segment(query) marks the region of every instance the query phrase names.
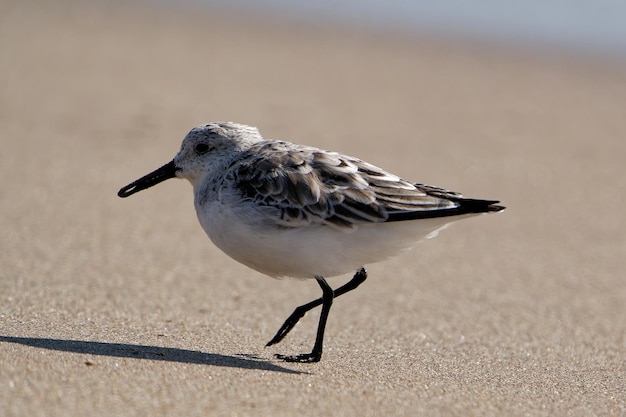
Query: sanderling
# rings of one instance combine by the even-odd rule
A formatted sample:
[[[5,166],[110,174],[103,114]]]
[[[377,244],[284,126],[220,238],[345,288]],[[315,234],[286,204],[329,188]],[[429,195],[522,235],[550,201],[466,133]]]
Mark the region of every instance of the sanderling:
[[[357,158],[315,148],[282,141],[264,139],[256,128],[229,122],[216,122],[193,128],[184,139],[180,149],[171,162],[120,189],[117,196],[126,197],[173,177],[186,178],[193,186],[196,212],[201,225],[214,244],[232,258],[264,274],[275,277],[315,278],[323,293],[322,297],[297,307],[266,346],[280,342],[307,312],[318,305],[322,306],[315,343],[311,353],[296,355],[275,355],[281,359],[291,362],[317,362],[321,359],[325,324],[334,298],[356,288],[367,278],[367,272],[362,266],[400,254],[422,240],[434,236],[451,222],[478,214],[504,210],[493,200],[468,199],[458,193],[428,185],[412,183]],[[324,279],[357,270],[351,280],[334,291]]]

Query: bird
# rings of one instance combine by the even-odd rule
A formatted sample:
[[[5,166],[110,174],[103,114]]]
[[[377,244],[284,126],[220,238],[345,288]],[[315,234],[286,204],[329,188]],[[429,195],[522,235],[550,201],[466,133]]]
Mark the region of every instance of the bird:
[[[438,187],[409,181],[355,157],[285,141],[264,139],[257,128],[232,122],[212,122],[195,127],[184,137],[179,151],[169,163],[119,189],[118,196],[124,198],[171,178],[187,179],[193,187],[195,209],[199,222],[212,242],[231,258],[263,274],[276,278],[315,279],[322,291],[321,297],[296,308],[266,346],[279,343],[308,311],[322,305],[314,346],[309,353],[291,355],[275,354],[276,358],[288,362],[314,363],[322,358],[325,328],[331,306],[335,298],[355,289],[369,276],[364,266],[401,254],[425,239],[434,237],[452,222],[481,214],[500,212],[505,208],[498,201],[467,198],[461,194]],[[333,290],[325,279],[353,272],[353,277],[347,283]]]

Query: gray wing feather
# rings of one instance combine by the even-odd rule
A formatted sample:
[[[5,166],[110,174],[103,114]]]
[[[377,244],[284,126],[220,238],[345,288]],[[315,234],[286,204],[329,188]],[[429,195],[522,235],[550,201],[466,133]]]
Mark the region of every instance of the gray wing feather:
[[[411,183],[359,159],[308,147],[299,147],[283,142],[269,141],[260,143],[232,167],[236,186],[241,192],[243,198],[260,206],[262,210],[280,226],[295,227],[310,224],[325,224],[342,229],[355,227],[359,224],[385,222],[394,214],[439,210],[457,207],[456,199],[463,198],[460,194],[435,187]]]

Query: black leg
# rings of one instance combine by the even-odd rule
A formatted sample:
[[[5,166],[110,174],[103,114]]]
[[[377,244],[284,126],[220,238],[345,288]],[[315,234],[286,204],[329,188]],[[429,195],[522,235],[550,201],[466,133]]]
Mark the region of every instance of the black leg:
[[[323,340],[325,328],[329,312],[333,302],[334,294],[333,290],[327,283],[323,277],[315,277],[318,283],[322,289],[323,293],[322,300],[322,310],[320,316],[316,339],[312,352],[308,354],[292,355],[284,355],[276,354],[275,356],[280,359],[290,362],[318,362],[321,358],[323,347]]]
[[[352,279],[347,283],[339,288],[335,291],[329,286],[323,277],[315,277],[323,292],[323,296],[319,299],[298,307],[287,320],[283,325],[277,334],[267,345],[278,343],[291,330],[302,316],[309,310],[322,303],[322,310],[320,316],[315,344],[311,353],[291,356],[276,354],[277,358],[290,362],[318,362],[321,358],[323,347],[323,341],[325,328],[329,312],[333,302],[334,297],[341,295],[358,287],[367,277],[367,273],[364,268],[360,268]]]
[[[265,346],[270,346],[280,342],[293,328],[304,315],[310,310],[322,304],[323,299],[319,298],[296,308],[293,312],[286,320],[276,334]],[[349,282],[340,287],[334,291],[334,297],[337,297],[357,288],[362,283],[367,279],[367,272],[364,268],[360,268]]]

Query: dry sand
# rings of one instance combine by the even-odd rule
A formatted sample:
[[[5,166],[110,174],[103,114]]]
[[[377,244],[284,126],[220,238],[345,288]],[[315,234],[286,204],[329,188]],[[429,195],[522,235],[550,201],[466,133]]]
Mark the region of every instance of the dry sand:
[[[505,48],[484,48],[441,40],[272,22],[210,10],[172,10],[69,2],[5,1],[0,6],[0,405],[1,416],[219,415],[246,416],[474,416],[625,416],[626,240],[626,68],[609,63]],[[268,279],[230,260],[209,242],[195,219],[190,185],[173,180],[124,201],[115,196],[119,187],[170,160],[189,127],[214,120],[233,120],[258,126],[266,137],[287,139],[356,155],[413,180],[444,186],[478,198],[499,198],[509,209],[502,213],[460,223],[408,254],[369,268],[371,278],[358,290],[337,300],[331,312],[323,361],[313,365],[287,364],[273,359],[273,353],[301,353],[312,346],[317,316],[311,313],[280,346],[262,347],[295,306],[320,295],[315,282]],[[350,278],[331,279],[335,287]]]

